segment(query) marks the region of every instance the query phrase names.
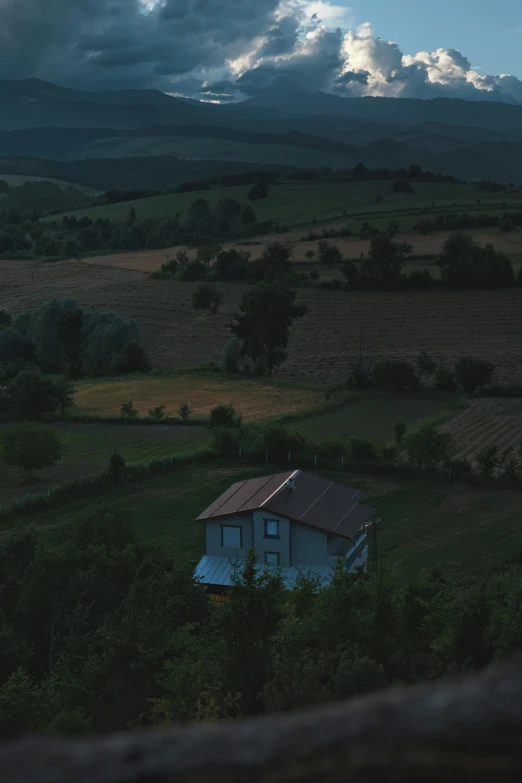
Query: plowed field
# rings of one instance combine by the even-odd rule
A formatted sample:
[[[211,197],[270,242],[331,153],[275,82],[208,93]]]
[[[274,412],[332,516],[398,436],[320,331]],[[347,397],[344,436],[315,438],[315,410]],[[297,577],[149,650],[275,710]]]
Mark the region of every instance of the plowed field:
[[[473,460],[479,451],[485,447],[496,445],[502,450],[509,447],[522,445],[522,399],[480,399],[472,402],[467,409],[447,423],[443,428],[455,438],[458,450],[458,456]]]

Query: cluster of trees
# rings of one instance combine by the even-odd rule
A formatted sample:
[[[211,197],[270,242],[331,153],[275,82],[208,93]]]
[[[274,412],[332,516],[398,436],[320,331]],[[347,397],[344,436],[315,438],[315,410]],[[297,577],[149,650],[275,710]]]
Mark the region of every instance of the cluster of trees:
[[[293,251],[291,245],[278,240],[267,245],[260,257],[252,260],[249,251],[238,251],[235,247],[225,251],[219,244],[210,244],[199,247],[195,258],[191,260],[185,251],[179,251],[174,258],[162,264],[161,268],[150,276],[156,279],[176,279],[182,281],[196,282],[204,280],[221,282],[240,281],[265,282],[270,283],[278,281],[285,282],[295,281],[296,277],[292,268]]]
[[[346,287],[351,290],[358,289],[381,290],[419,289],[443,286],[450,289],[489,288],[511,287],[521,280],[520,275],[517,280],[509,257],[489,244],[483,246],[470,235],[460,232],[453,233],[445,242],[437,260],[440,271],[440,280],[434,278],[429,269],[417,270],[405,275],[402,267],[413,251],[412,245],[394,241],[395,226],[390,224],[389,231],[375,234],[371,237],[368,255],[362,260],[342,259],[342,254],[337,246],[323,239],[319,243],[318,260],[330,266],[340,263]],[[312,257],[316,254],[309,250],[307,256]]]
[[[451,231],[468,230],[476,228],[484,228],[497,227],[507,233],[522,225],[522,212],[514,212],[516,213],[505,212],[501,215],[485,213],[479,213],[471,215],[467,213],[442,213],[432,219],[423,219],[419,221],[413,226],[413,230],[423,235],[427,235],[437,231]]]
[[[0,610],[2,637],[0,660],[0,737],[5,740],[40,731],[78,735],[178,722],[230,719],[315,706],[398,684],[408,684],[481,668],[519,646],[522,641],[522,614],[512,610],[519,602],[522,580],[517,566],[453,585],[436,569],[415,582],[404,583],[382,570],[377,577],[351,575],[338,566],[331,584],[321,590],[313,580],[301,577],[292,591],[286,590],[277,571],[258,575],[253,554],[236,570],[228,601],[215,605],[193,580],[189,571],[158,548],[147,548],[136,539],[119,513],[101,506],[68,532],[66,543],[50,545],[28,525],[0,541]]]
[[[50,414],[61,413],[62,415],[74,404],[75,388],[70,380],[61,376],[56,378],[47,376],[36,369],[30,367],[20,370],[15,366],[9,365],[5,368],[0,367],[0,417],[12,419],[40,419]]]
[[[237,237],[246,237],[256,234],[263,234],[278,227],[273,221],[258,222],[254,211],[250,205],[243,205],[231,198],[223,198],[212,209],[206,199],[200,197],[190,207],[184,219],[177,215],[170,218],[154,220],[141,220],[133,206],[124,223],[115,223],[106,218],[98,218],[94,221],[86,217],[78,219],[73,215],[64,217],[61,226],[50,224],[55,231],[53,239],[61,244],[62,252],[67,255],[74,255],[84,251],[109,250],[153,249],[182,244],[196,245],[209,241],[217,241]]]
[[[28,182],[1,190],[5,194],[0,201],[0,212],[4,217],[9,214],[16,214],[22,217],[30,216],[38,218],[51,213],[84,208],[92,205],[92,198],[82,188],[61,186],[47,181],[38,181],[36,182]]]
[[[45,373],[64,373],[73,378],[88,376],[118,375],[133,372],[148,372],[150,367],[147,357],[141,345],[141,334],[138,324],[132,319],[127,320],[112,312],[82,311],[74,299],[52,299],[38,307],[18,314],[0,330],[0,366],[20,369],[27,364],[37,364]]]
[[[394,392],[414,392],[420,389],[428,382],[438,390],[451,393],[460,392],[469,395],[478,393],[491,382],[496,366],[490,361],[470,356],[464,356],[455,361],[452,369],[444,364],[437,364],[433,357],[424,350],[419,353],[414,363],[401,360],[378,360],[372,351],[365,346],[362,335],[359,345],[351,359],[347,388],[363,390],[379,388]],[[329,392],[334,392],[342,387],[335,387]]]

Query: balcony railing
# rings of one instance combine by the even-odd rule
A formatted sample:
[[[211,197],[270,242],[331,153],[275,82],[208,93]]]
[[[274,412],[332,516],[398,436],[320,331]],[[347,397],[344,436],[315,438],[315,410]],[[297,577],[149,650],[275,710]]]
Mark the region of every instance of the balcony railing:
[[[359,559],[368,545],[368,539],[366,534],[363,534],[357,541],[353,548],[347,552],[345,561],[347,569],[353,565],[355,561]]]

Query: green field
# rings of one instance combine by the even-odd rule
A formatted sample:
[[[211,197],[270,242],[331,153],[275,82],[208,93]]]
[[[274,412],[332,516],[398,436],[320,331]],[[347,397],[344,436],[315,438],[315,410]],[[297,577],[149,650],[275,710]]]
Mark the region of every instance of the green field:
[[[400,418],[409,426],[427,418],[441,422],[447,420],[458,413],[458,400],[441,397],[441,399],[397,397],[376,393],[359,396],[339,409],[310,417],[296,423],[293,427],[315,443],[319,443],[323,440],[331,439],[347,441],[352,437],[367,437],[380,446],[384,446],[394,438],[394,424]]]
[[[417,210],[417,215],[412,220],[416,223],[422,213],[431,208],[444,211],[470,211],[477,206],[477,198],[481,199],[480,209],[496,206],[500,209],[502,204],[509,201],[512,207],[522,206],[522,195],[506,194],[478,194],[474,186],[437,183],[415,183],[415,192],[411,194],[392,193],[390,181],[353,183],[345,182],[297,182],[273,186],[267,198],[253,203],[258,220],[275,219],[290,226],[311,224],[315,219],[319,222],[342,218],[349,218],[386,216],[386,224],[389,216]],[[158,196],[124,203],[90,208],[74,211],[75,217],[89,216],[92,220],[102,216],[118,223],[126,218],[130,209],[134,207],[140,219],[155,219],[171,217],[178,214],[183,218],[193,201],[203,197],[213,206],[222,198],[229,197],[243,203],[247,203],[248,186]],[[51,219],[60,220],[63,215],[54,215]],[[375,203],[378,196],[383,197],[383,202]]]
[[[520,520],[522,516],[522,493],[514,491],[486,491],[451,485],[407,480],[390,480],[335,473],[324,473],[333,479],[363,490],[363,500],[376,508],[376,515],[383,523],[378,532],[379,560],[401,578],[408,579],[422,574],[423,570],[438,566],[449,579],[459,579],[469,574],[480,575],[507,562],[520,547]],[[196,516],[234,481],[277,470],[274,466],[250,468],[211,464],[184,468],[167,475],[152,477],[143,483],[126,485],[93,499],[75,500],[55,509],[32,515],[27,521],[33,523],[55,541],[66,539],[69,531],[86,513],[92,513],[103,504],[115,507],[125,516],[140,539],[149,544],[155,544],[195,564],[204,551],[203,527],[194,521]],[[3,523],[3,530],[8,531],[14,523]]]
[[[64,447],[64,455],[61,461],[51,468],[46,468],[37,472],[35,482],[28,484],[24,482],[22,470],[14,467],[8,467],[2,464],[0,474],[0,503],[10,501],[28,494],[44,492],[59,484],[101,472],[107,467],[110,455],[114,451],[121,453],[128,463],[146,462],[183,453],[202,445],[208,438],[208,432],[205,428],[192,426],[132,425],[76,424],[57,424],[52,425],[62,439]]]

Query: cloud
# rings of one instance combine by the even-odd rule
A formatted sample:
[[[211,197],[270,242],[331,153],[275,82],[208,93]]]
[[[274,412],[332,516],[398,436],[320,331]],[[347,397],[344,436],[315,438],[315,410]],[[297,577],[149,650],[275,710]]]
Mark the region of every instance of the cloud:
[[[465,54],[455,49],[440,48],[433,52],[403,53],[398,43],[375,37],[368,22],[354,29],[349,8],[326,0],[115,0],[0,0],[0,79],[14,79],[34,76],[68,86],[89,89],[149,87],[208,100],[237,101],[277,85],[287,89],[324,90],[345,96],[371,95],[426,98],[442,96],[522,102],[522,81],[510,74],[486,75],[471,66]]]

